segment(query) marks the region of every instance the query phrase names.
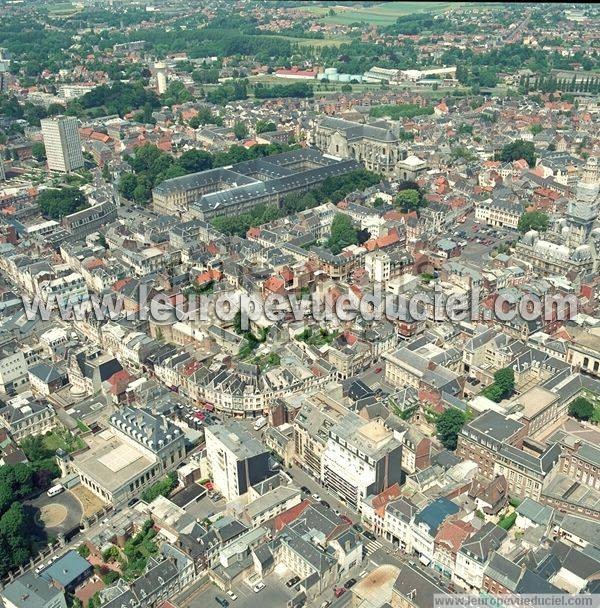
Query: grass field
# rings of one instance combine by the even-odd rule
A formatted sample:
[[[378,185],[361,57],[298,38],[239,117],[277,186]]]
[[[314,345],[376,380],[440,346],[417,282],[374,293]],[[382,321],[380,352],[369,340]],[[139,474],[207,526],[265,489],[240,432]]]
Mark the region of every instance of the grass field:
[[[389,25],[395,22],[398,17],[415,13],[431,12],[439,13],[456,7],[458,3],[446,2],[387,2],[367,7],[359,6],[340,6],[334,5],[329,8],[320,6],[309,8],[315,15],[321,15],[324,23],[346,25],[356,22],[364,22],[375,25]],[[335,11],[335,15],[328,15],[330,8]]]
[[[48,5],[48,14],[54,17],[69,16],[76,13],[81,11],[81,8],[75,6],[70,2],[56,2]]]

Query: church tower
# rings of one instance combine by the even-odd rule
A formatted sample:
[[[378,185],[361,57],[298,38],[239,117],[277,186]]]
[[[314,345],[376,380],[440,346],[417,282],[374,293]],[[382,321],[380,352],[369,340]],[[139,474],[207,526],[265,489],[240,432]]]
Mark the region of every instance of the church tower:
[[[568,210],[568,223],[569,227],[568,246],[575,247],[587,243],[600,209],[600,177],[598,159],[589,157],[582,174],[582,178],[577,185],[575,196],[569,203]]]

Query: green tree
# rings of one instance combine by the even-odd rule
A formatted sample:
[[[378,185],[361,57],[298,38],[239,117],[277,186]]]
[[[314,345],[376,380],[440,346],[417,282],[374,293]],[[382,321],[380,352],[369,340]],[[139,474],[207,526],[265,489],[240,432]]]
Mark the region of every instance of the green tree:
[[[547,230],[549,226],[549,218],[547,214],[541,211],[536,210],[523,213],[519,219],[518,226],[518,230],[523,233],[524,233],[530,230],[536,230],[542,232]]]
[[[164,478],[154,484],[142,493],[142,498],[145,502],[149,503],[159,496],[168,496],[178,484],[176,472],[171,472]]]
[[[491,400],[497,403],[511,396],[514,391],[515,382],[514,375],[514,370],[510,367],[499,369],[494,375],[494,382],[482,391],[482,395]]]
[[[461,410],[454,408],[449,408],[442,413],[436,420],[436,430],[437,436],[445,448],[449,450],[455,450],[457,446],[457,439],[461,429],[467,420],[466,416]]]
[[[83,209],[87,207],[87,203],[84,194],[77,188],[68,187],[60,189],[47,189],[42,191],[37,199],[38,205],[43,215],[52,219],[58,220],[67,215]]]
[[[78,552],[81,557],[86,558],[90,555],[90,551],[89,547],[85,544],[81,544],[77,549]]]
[[[396,195],[395,203],[398,208],[404,212],[418,210],[424,206],[423,198],[418,190],[412,189],[405,189],[407,190],[402,190]]]
[[[336,214],[332,222],[329,240],[328,238],[327,246],[333,254],[337,255],[347,246],[357,243],[357,232],[353,225],[351,220],[347,215],[341,214]]]
[[[238,140],[242,140],[247,138],[248,134],[248,129],[246,125],[241,121],[236,121],[233,127],[234,134]]]
[[[119,191],[122,196],[129,200],[133,200],[134,191],[137,185],[137,176],[133,173],[126,173],[121,176],[119,183]]]
[[[194,149],[184,152],[178,160],[178,165],[184,169],[188,173],[193,173],[202,171],[212,168],[213,159],[211,154],[203,150]]]
[[[570,415],[580,420],[589,420],[594,414],[595,407],[590,401],[583,397],[578,397],[569,404],[568,409]]]
[[[536,123],[532,125],[531,124],[530,131],[534,136],[542,132],[543,131],[543,127],[538,123]]]
[[[40,142],[35,142],[32,147],[32,155],[34,159],[40,162],[45,161],[47,157],[46,155],[46,151],[44,143]]]
[[[529,166],[534,168],[536,160],[535,150],[533,142],[528,142],[519,139],[504,146],[499,154],[496,156],[497,160],[504,162],[510,162],[522,159],[526,160]]]
[[[271,121],[258,120],[255,126],[256,133],[258,134],[275,131],[278,129],[275,123]]]

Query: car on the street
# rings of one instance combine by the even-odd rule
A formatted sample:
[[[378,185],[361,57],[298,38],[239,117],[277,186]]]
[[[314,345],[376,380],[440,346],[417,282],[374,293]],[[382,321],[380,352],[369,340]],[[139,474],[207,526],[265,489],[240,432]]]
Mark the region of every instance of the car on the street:
[[[346,592],[346,588],[344,587],[338,587],[334,588],[334,595],[337,599],[338,598]]]
[[[325,601],[321,603],[320,608],[327,608],[329,607],[331,603],[329,601]]]
[[[372,532],[368,531],[365,531],[364,530],[363,535],[370,540],[374,541],[378,539],[377,538]]]
[[[289,588],[293,587],[296,584],[300,581],[300,577],[296,576],[293,577],[286,582],[286,586]]]
[[[301,486],[301,488],[300,488],[302,493],[308,494],[312,493],[310,491],[310,489],[305,486]]]
[[[265,588],[265,584],[261,581],[260,581],[253,586],[253,590],[256,594],[257,593],[261,591]]]
[[[237,600],[237,596],[232,590],[228,590],[227,593],[227,594],[233,601]]]
[[[217,596],[215,596],[215,601],[223,608],[228,608],[229,604],[228,600],[224,598]]]
[[[349,589],[356,584],[357,580],[354,578],[350,578],[344,583],[344,587],[347,589]]]

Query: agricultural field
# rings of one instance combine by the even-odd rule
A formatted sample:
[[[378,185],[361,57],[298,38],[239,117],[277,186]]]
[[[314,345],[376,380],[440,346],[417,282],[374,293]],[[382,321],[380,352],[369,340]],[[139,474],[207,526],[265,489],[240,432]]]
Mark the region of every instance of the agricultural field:
[[[389,25],[395,22],[397,18],[408,14],[428,12],[440,13],[456,7],[458,3],[444,2],[388,2],[367,7],[357,6],[331,6],[335,14],[329,15],[330,8],[322,7],[315,7],[310,9],[317,14],[323,15],[323,23],[346,25],[358,22],[365,22],[374,25]]]

